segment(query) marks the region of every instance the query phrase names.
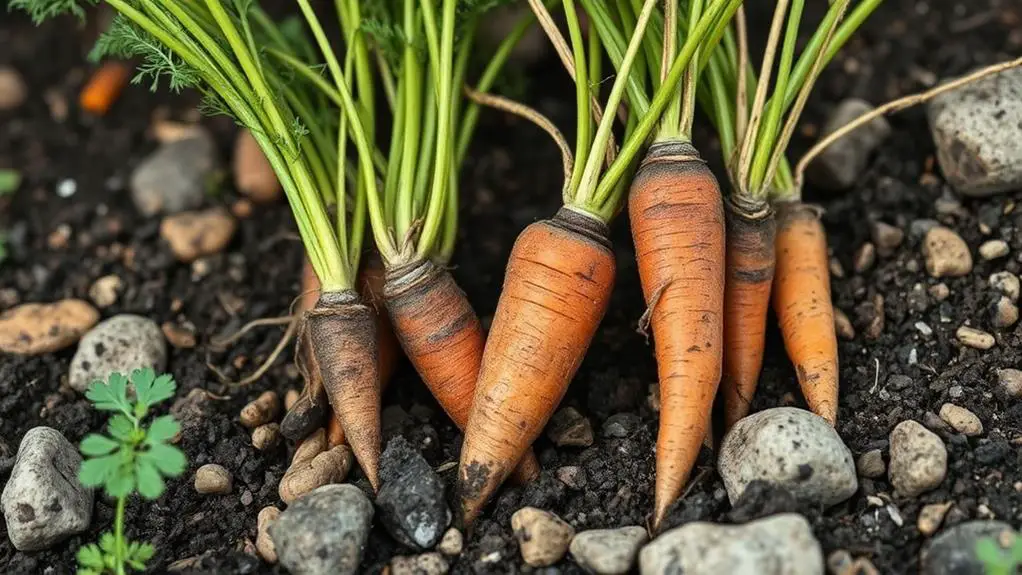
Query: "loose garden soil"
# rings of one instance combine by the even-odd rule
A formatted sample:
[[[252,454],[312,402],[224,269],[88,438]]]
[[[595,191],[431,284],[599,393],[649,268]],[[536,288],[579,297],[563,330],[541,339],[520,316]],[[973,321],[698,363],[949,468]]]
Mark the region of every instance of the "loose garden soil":
[[[197,387],[214,393],[189,422],[180,444],[189,458],[189,474],[173,482],[159,501],[129,504],[127,532],[156,546],[154,573],[176,567],[207,573],[275,573],[253,553],[258,510],[278,503],[277,486],[294,446],[258,452],[237,417],[242,406],[267,388],[283,392],[301,385],[290,358],[280,358],[264,378],[246,389],[232,389],[221,384],[207,362],[234,379],[248,373],[270,353],[283,329],[263,327],[224,354],[206,351],[211,336],[232,332],[251,319],[284,314],[297,292],[302,250],[284,204],[256,208],[224,253],[208,259],[208,273],[199,279],[193,266],[178,263],[158,237],[158,220],[141,218],[125,189],[132,170],[157,144],[146,133],[156,109],[184,115],[196,98],[129,88],[106,118],[81,117],[74,99],[87,74],[88,30],[67,19],[37,29],[21,15],[5,14],[0,25],[0,64],[17,67],[31,87],[26,105],[0,115],[0,166],[20,169],[26,181],[12,198],[0,199],[0,229],[6,230],[9,258],[0,265],[0,310],[19,302],[45,302],[67,297],[87,298],[88,287],[99,277],[116,273],[125,283],[120,299],[102,314],[137,313],[156,320],[194,323],[200,344],[195,349],[172,349],[169,361],[181,398]],[[841,396],[838,430],[854,454],[886,446],[889,431],[899,420],[918,419],[950,400],[975,412],[986,425],[983,438],[948,437],[949,473],[939,488],[914,499],[892,498],[900,518],[867,502],[867,495],[894,492],[885,479],[864,481],[852,500],[831,509],[803,509],[826,553],[841,549],[869,558],[883,573],[916,573],[922,537],[914,522],[925,503],[954,501],[946,524],[992,516],[1018,525],[1022,518],[1022,403],[1001,401],[994,395],[995,369],[1022,365],[1022,327],[997,332],[990,323],[989,273],[1022,270],[1022,192],[962,202],[958,210],[936,200],[955,197],[937,169],[924,109],[913,109],[892,118],[893,132],[852,191],[826,196],[807,190],[807,198],[823,204],[830,245],[846,273],[833,279],[834,301],[861,327],[871,319],[861,305],[883,295],[885,327],[876,340],[859,335],[841,344]],[[576,407],[591,420],[597,440],[590,448],[555,448],[544,436],[535,444],[545,473],[528,487],[502,489],[451,572],[513,573],[524,570],[510,527],[510,513],[527,504],[551,510],[580,529],[645,524],[651,506],[656,414],[648,397],[656,378],[652,350],[634,327],[644,308],[625,217],[612,226],[620,273],[609,312],[563,404]],[[828,111],[843,98],[855,96],[877,103],[1022,52],[1022,6],[1005,0],[888,0],[822,77],[793,150],[804,150]],[[555,212],[561,192],[559,157],[544,135],[528,124],[488,113],[463,175],[464,207],[454,274],[483,319],[492,315],[512,241],[524,225]],[[12,456],[25,432],[38,424],[54,427],[75,443],[104,422],[65,381],[73,349],[36,357],[0,356],[0,482],[7,480]],[[405,364],[384,397],[386,437],[403,433],[435,467],[456,460],[461,437]],[[991,263],[979,260],[968,277],[944,280],[951,296],[939,303],[924,292],[941,281],[927,277],[911,221],[936,218],[962,235],[973,250],[985,239],[1002,238],[1011,245],[1011,256]],[[733,511],[705,450],[688,493],[670,514],[670,525],[697,520],[727,521],[791,507],[790,499],[774,492]],[[114,508],[99,498],[90,530],[40,553],[16,553],[0,523],[0,571],[7,573],[72,573],[76,549],[109,528]],[[528,98],[563,127],[571,127],[573,101],[552,59],[529,69]],[[776,334],[771,340],[755,409],[801,402],[793,373]],[[852,258],[876,220],[905,229],[907,241],[864,273],[853,273]],[[232,494],[199,496],[191,485],[193,469],[210,462],[220,463],[235,476]],[[377,526],[364,556],[363,571],[379,572],[401,549]],[[953,332],[966,323],[996,333],[997,347],[981,352],[958,345]],[[627,438],[608,439],[599,431],[607,416],[634,413],[639,423]],[[235,127],[229,119],[206,120],[227,159]],[[582,467],[586,485],[571,490],[554,475],[565,464]],[[239,198],[226,181],[207,203],[231,205]],[[696,140],[712,163],[720,153],[703,129]],[[911,376],[912,385],[900,390],[884,387],[890,374]],[[64,199],[54,191],[65,178],[75,182],[76,194]],[[568,558],[547,572],[581,572]],[[756,29],[766,27],[762,6],[749,15]],[[64,225],[72,231],[66,243],[53,234]],[[448,467],[441,475],[450,486],[457,471]],[[914,326],[919,321],[933,329],[927,338]],[[350,479],[366,484],[357,470]]]

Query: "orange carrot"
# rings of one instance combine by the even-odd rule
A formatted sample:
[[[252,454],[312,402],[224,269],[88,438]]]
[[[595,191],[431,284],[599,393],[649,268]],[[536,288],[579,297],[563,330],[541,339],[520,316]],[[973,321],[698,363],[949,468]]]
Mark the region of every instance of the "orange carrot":
[[[774,296],[773,303],[789,357],[794,365],[803,394],[810,409],[832,424],[836,422],[838,398],[838,353],[829,278],[826,238],[819,216],[819,210],[798,201],[774,203],[777,215],[776,255],[777,259],[773,290]]]
[[[394,328],[402,347],[420,376],[453,422],[461,429],[465,429],[472,406],[485,340],[482,325],[466,297],[447,270],[428,260],[421,260],[411,265],[394,267],[389,273],[383,292]],[[526,483],[535,478],[539,471],[538,463],[530,450],[524,457],[516,479]]]
[[[725,405],[725,429],[730,429],[733,424],[748,414],[763,362],[766,327],[774,269],[775,220],[773,212],[765,202],[737,204],[744,197],[733,193],[726,202],[726,236],[728,241],[725,264],[726,276],[724,299],[724,347],[722,389]]]
[[[521,459],[531,443],[537,438],[567,389],[606,311],[615,278],[615,261],[604,222],[565,206],[551,219],[530,224],[519,236],[509,258],[503,288],[484,352],[473,406],[466,429],[459,469],[459,488],[464,524],[470,526],[485,503],[511,472],[511,464]]]
[[[653,331],[660,384],[660,420],[656,454],[654,530],[658,529],[669,507],[681,494],[709,429],[713,401],[721,375],[725,242],[725,227],[721,196],[717,181],[692,145],[683,141],[664,141],[653,144],[634,179],[629,194],[629,215],[641,282],[646,302],[648,319]]]
[[[79,103],[82,109],[94,115],[104,115],[117,99],[128,81],[131,68],[128,63],[119,61],[106,61],[94,73],[80,93]]]

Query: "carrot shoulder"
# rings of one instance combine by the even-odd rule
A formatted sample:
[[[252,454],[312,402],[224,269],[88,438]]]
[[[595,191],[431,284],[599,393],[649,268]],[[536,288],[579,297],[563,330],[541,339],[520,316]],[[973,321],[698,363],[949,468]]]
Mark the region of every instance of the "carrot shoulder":
[[[838,398],[838,354],[829,278],[826,237],[816,208],[798,202],[782,202],[777,204],[776,271],[774,282],[774,307],[788,354],[795,368],[802,392],[810,409],[833,424],[836,422]]]
[[[575,374],[605,312],[613,286],[616,267],[605,224],[579,212],[563,207],[554,218],[533,223],[520,234],[510,255],[502,291],[484,351],[474,402],[465,435],[459,467],[459,489],[464,525],[470,525],[485,504],[542,431]]]
[[[653,143],[633,182],[629,194],[629,215],[641,282],[654,338],[659,377],[661,409],[656,455],[654,529],[658,528],[669,506],[679,497],[693,467],[709,427],[713,402],[721,374],[725,243],[724,216],[718,182],[690,143],[672,142]]]

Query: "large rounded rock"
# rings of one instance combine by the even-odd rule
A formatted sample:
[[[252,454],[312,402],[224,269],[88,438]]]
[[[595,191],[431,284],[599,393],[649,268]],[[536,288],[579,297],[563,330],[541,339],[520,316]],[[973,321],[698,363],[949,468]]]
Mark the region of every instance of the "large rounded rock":
[[[782,407],[762,411],[738,421],[724,439],[720,449],[718,467],[732,504],[738,500],[751,481],[760,480],[784,486],[803,502],[828,506],[847,500],[857,490],[858,484],[853,455],[827,421],[811,412],[791,407]]]
[[[642,549],[639,556],[640,570],[642,575],[790,575],[823,575],[824,557],[819,543],[814,537],[808,522],[801,515],[789,513],[769,517],[742,525],[720,525],[703,522],[694,522],[666,532]]]
[[[44,549],[71,535],[83,532],[89,527],[93,509],[93,492],[76,481],[82,459],[75,447],[57,430],[47,427],[36,427],[26,433],[21,443],[13,469],[0,498],[8,534],[15,548],[21,551],[35,551]]]
[[[115,372],[127,375],[136,369],[153,368],[158,374],[165,369],[167,358],[166,345],[162,331],[156,323],[145,317],[129,314],[121,314],[101,322],[83,337],[70,365],[69,376],[69,386],[83,393],[93,381],[106,379],[110,374]]]
[[[280,563],[295,575],[349,575],[357,572],[369,533],[373,515],[373,506],[365,495],[357,487],[347,484],[332,484],[317,488],[288,507],[268,528]]]

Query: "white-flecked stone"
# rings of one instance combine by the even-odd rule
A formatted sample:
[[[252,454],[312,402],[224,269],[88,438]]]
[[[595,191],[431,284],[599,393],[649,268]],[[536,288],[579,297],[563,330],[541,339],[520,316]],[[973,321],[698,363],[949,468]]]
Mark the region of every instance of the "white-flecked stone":
[[[83,393],[93,381],[104,380],[112,373],[117,372],[126,376],[136,369],[153,368],[158,374],[165,369],[167,358],[166,343],[161,329],[156,323],[145,317],[129,314],[121,314],[101,322],[81,338],[78,349],[71,362],[69,372],[69,386]]]

